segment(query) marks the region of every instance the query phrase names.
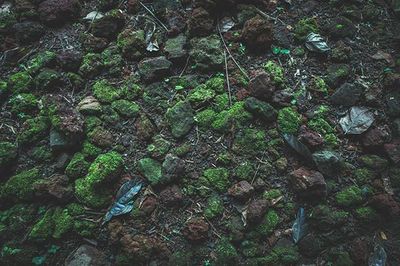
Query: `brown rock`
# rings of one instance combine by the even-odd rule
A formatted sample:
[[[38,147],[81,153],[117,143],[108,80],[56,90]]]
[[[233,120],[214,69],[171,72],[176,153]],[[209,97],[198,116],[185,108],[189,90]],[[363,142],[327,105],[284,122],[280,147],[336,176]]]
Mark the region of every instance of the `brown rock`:
[[[302,126],[301,126],[299,135],[298,137],[301,142],[307,146],[311,148],[317,148],[323,145],[324,141],[324,140],[320,134],[308,128],[304,125]]]
[[[38,9],[41,20],[45,23],[51,26],[62,24],[66,22],[71,22],[80,15],[81,7],[79,0],[46,0],[41,2]]]
[[[166,188],[160,192],[160,197],[163,202],[164,203],[168,206],[174,206],[182,204],[183,196],[180,189],[177,185],[173,185]]]
[[[189,240],[194,241],[198,241],[206,239],[208,236],[209,227],[208,223],[201,218],[191,218],[186,224],[184,229],[183,230],[183,235]]]
[[[366,265],[367,263],[368,257],[370,253],[367,240],[362,238],[358,238],[354,240],[353,240],[350,246],[350,254],[352,259],[356,265]]]
[[[193,36],[205,36],[209,35],[213,28],[213,20],[212,20],[210,15],[204,8],[201,7],[193,9],[192,13],[188,22],[188,30],[190,35]]]
[[[146,140],[150,140],[153,136],[155,134],[156,128],[153,123],[145,114],[141,114],[141,116],[139,117],[135,123],[135,124],[137,131],[137,136],[139,139]]]
[[[153,196],[149,196],[145,198],[140,207],[140,209],[145,215],[149,215],[156,209],[158,202],[157,203],[157,198]]]
[[[253,186],[251,186],[251,184],[246,181],[240,181],[229,188],[228,193],[231,196],[235,198],[240,200],[244,200],[250,197],[254,190]]]
[[[269,204],[268,205],[268,201],[264,199],[257,199],[259,200],[254,200],[248,205],[247,210],[247,220],[249,224],[254,224],[260,221],[266,212]]]
[[[95,128],[90,132],[88,134],[89,139],[90,137],[90,142],[100,147],[109,147],[113,144],[114,140],[114,139],[113,135],[109,131],[102,127],[99,126]]]
[[[263,52],[269,50],[272,43],[273,36],[272,31],[272,27],[270,23],[259,16],[257,16],[248,20],[244,25],[242,33],[242,37],[247,46],[252,50],[259,52]]]
[[[174,10],[167,10],[166,13],[165,17],[169,31],[168,30],[168,35],[171,36],[175,36],[183,32],[186,26],[186,20],[178,11]]]
[[[384,149],[387,154],[392,161],[396,164],[398,164],[400,161],[400,139],[396,139],[390,143],[388,143],[384,145]]]
[[[102,266],[111,265],[111,263],[107,261],[107,259],[104,253],[103,253],[97,249],[89,245],[84,244],[68,256],[65,262],[65,266]]]
[[[101,110],[101,105],[95,97],[91,96],[87,96],[78,104],[78,108],[77,108],[80,113],[87,115],[99,113]]]
[[[121,245],[124,252],[126,252],[129,257],[134,257],[141,261],[146,261],[152,258],[163,258],[167,257],[170,253],[167,246],[163,241],[158,238],[150,236],[125,234],[120,240]]]
[[[391,137],[390,128],[386,125],[381,126],[375,127],[367,131],[363,137],[362,141],[363,145],[367,148],[372,148],[381,146],[386,143],[390,141]]]
[[[255,77],[250,80],[249,85],[249,90],[251,95],[258,99],[269,101],[272,99],[273,94],[276,89],[276,88],[273,84],[270,77],[266,72],[262,71],[256,74]]]
[[[43,179],[38,182],[34,183],[33,187],[34,187],[35,191],[38,195],[47,196],[52,196],[56,198],[57,199],[64,201],[68,200],[72,195],[73,193],[73,189],[71,185],[69,185],[69,180],[67,176],[65,175],[55,174],[49,178]]]
[[[290,173],[290,180],[293,190],[300,196],[306,198],[325,198],[327,192],[326,187],[326,183],[323,175],[319,172],[307,169],[304,167],[302,167]]]
[[[134,14],[139,10],[140,6],[139,1],[137,0],[128,0],[127,3],[127,9],[129,13]]]
[[[392,217],[398,217],[400,214],[400,205],[391,195],[387,194],[380,194],[372,197],[371,202],[370,200],[370,205],[378,211],[383,213]]]

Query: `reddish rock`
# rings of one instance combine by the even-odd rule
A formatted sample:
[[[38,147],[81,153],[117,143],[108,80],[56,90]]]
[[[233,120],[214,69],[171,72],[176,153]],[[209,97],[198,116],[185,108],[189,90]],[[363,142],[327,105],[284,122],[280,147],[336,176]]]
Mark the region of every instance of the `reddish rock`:
[[[140,209],[144,214],[149,215],[156,209],[158,203],[156,197],[152,196],[147,196],[142,203],[140,207]]]
[[[168,206],[180,205],[182,203],[183,197],[183,196],[180,189],[177,185],[173,185],[166,188],[160,192],[160,197],[164,204],[165,204]]]
[[[268,205],[268,201],[264,199],[257,199],[259,200],[254,200],[248,205],[247,210],[247,220],[249,224],[254,224],[260,221],[266,212],[269,204]]]
[[[311,148],[317,148],[323,145],[324,141],[324,140],[320,134],[308,128],[304,125],[302,126],[301,126],[299,135],[298,137],[301,142],[307,146]]]
[[[123,28],[125,24],[125,18],[123,13],[119,10],[115,10],[112,12],[107,14],[103,17],[94,21],[92,24],[91,30],[94,36],[104,38],[111,39],[118,35],[118,34]]]
[[[247,20],[244,25],[242,33],[242,37],[247,46],[252,50],[259,52],[263,52],[269,50],[272,43],[273,36],[271,24],[267,21],[259,16],[254,17],[254,18]]]
[[[392,217],[398,217],[400,214],[400,205],[391,195],[387,194],[380,194],[372,197],[371,202],[370,200],[370,205],[378,211],[383,213]]]
[[[354,240],[353,240],[351,244],[350,245],[350,255],[356,266],[357,265],[366,265],[367,263],[368,257],[370,253],[368,245],[368,241],[366,239],[358,238]]]
[[[120,243],[124,252],[130,257],[134,257],[141,261],[146,261],[152,258],[163,258],[167,257],[170,253],[167,246],[161,239],[152,236],[138,235],[126,234],[120,239]]]
[[[69,185],[69,180],[67,176],[65,175],[55,174],[49,178],[43,179],[33,185],[34,188],[36,193],[41,196],[51,196],[56,198],[57,199],[64,201],[68,200],[72,195],[73,194],[73,190],[71,185]]]
[[[168,29],[169,29],[168,34],[170,36],[175,36],[183,32],[186,26],[186,20],[178,11],[172,10],[167,10],[166,13],[165,17]]]
[[[104,253],[100,251],[94,247],[90,246],[91,245],[84,244],[70,254],[65,261],[65,266],[105,266],[111,265]]]
[[[229,188],[228,193],[231,196],[235,198],[240,200],[244,200],[250,197],[254,190],[253,186],[249,183],[246,181],[240,181]]]
[[[127,3],[127,11],[132,14],[134,14],[139,11],[140,5],[139,0],[128,0]]]
[[[150,140],[153,136],[155,134],[156,128],[153,123],[145,114],[141,114],[141,115],[137,120],[135,123],[135,124],[137,131],[136,133],[138,138],[142,140]]]
[[[188,26],[189,34],[192,36],[205,36],[209,35],[213,28],[213,20],[212,20],[210,15],[205,9],[200,7],[201,8],[197,8],[193,9],[192,13],[188,22]]]
[[[366,148],[370,148],[382,146],[384,144],[390,141],[391,137],[390,128],[386,125],[382,125],[384,126],[375,127],[367,131],[364,136],[362,140],[363,144]]]
[[[262,71],[259,71],[255,76],[255,77],[250,80],[249,84],[249,88],[250,94],[256,98],[267,101],[270,101],[276,88],[273,84],[270,77],[266,72]]]
[[[390,143],[384,145],[384,149],[387,154],[392,161],[396,164],[400,162],[400,139],[396,139]]]
[[[183,230],[183,235],[189,240],[194,241],[198,241],[206,239],[208,236],[209,226],[208,224],[204,219],[200,218],[191,218],[186,224],[184,229]]]
[[[310,170],[304,167],[302,167],[290,173],[290,180],[293,190],[301,197],[312,199],[317,199],[325,198],[327,192],[325,179],[321,173],[317,171]]]
[[[71,72],[76,72],[79,68],[81,64],[83,58],[82,53],[81,53],[77,51],[72,51],[68,50],[70,51],[65,51],[60,53],[57,57],[57,60],[59,64],[63,69],[63,70]]]
[[[71,22],[80,15],[81,7],[79,0],[46,0],[41,2],[38,9],[41,20],[45,23],[51,26],[62,24],[66,22]]]

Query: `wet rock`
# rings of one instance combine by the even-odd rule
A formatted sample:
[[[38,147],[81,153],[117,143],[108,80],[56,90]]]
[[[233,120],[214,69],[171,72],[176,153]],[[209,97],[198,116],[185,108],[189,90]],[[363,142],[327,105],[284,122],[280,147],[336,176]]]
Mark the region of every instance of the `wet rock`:
[[[400,162],[400,139],[395,139],[397,140],[393,140],[391,143],[384,144],[384,149],[387,154],[392,161],[392,162],[396,164]]]
[[[198,241],[205,240],[208,236],[209,226],[207,222],[204,219],[200,218],[191,218],[186,224],[183,230],[183,234],[188,240],[193,241]]]
[[[310,199],[318,199],[325,198],[327,192],[326,183],[323,175],[319,172],[307,169],[304,167],[302,167],[290,173],[290,181],[293,189],[299,196]]]
[[[53,26],[63,24],[67,22],[71,22],[80,15],[81,7],[79,0],[45,0],[39,4],[38,12],[42,21],[50,26]]]
[[[398,92],[391,92],[393,93],[388,93],[385,98],[385,100],[387,112],[388,115],[394,117],[400,117],[400,93]]]
[[[272,81],[270,75],[263,71],[256,73],[256,76],[251,79],[249,83],[249,90],[252,96],[259,99],[267,101],[270,101],[276,89],[276,87],[274,86]]]
[[[256,199],[258,200],[254,200],[248,205],[247,210],[247,220],[249,224],[255,224],[259,222],[264,216],[268,208],[269,202],[268,204],[268,200],[262,199]]]
[[[44,35],[45,31],[44,27],[39,23],[30,21],[26,21],[24,22],[16,23],[13,27],[15,34],[15,36],[18,42],[19,43],[23,45],[29,44],[33,42],[37,41]]]
[[[146,140],[148,140],[152,138],[156,131],[156,128],[152,121],[144,114],[141,114],[140,116],[135,123],[136,129],[137,129],[136,134],[137,135],[139,139]]]
[[[106,256],[102,252],[95,248],[86,244],[83,245],[79,247],[79,248],[69,255],[65,261],[65,265],[68,266],[106,266],[111,265],[111,263],[107,261]]]
[[[381,125],[383,126],[378,126],[370,129],[365,133],[362,139],[362,141],[363,145],[367,148],[372,148],[381,146],[386,143],[390,141],[391,137],[390,128],[386,125]]]
[[[244,25],[242,33],[242,37],[244,41],[249,48],[254,51],[261,52],[268,51],[272,43],[273,36],[272,31],[272,27],[270,23],[259,16],[257,16],[248,20]]]
[[[122,11],[118,10],[112,10],[107,13],[101,18],[94,21],[91,26],[91,32],[92,32],[94,36],[103,38],[112,39],[121,31],[125,23],[125,19],[123,14]]]
[[[73,193],[73,189],[69,182],[69,178],[65,175],[55,174],[48,178],[39,180],[38,182],[35,182],[33,186],[36,194],[42,196],[51,196],[57,199],[62,201],[66,201],[72,197]]]
[[[391,195],[387,194],[379,194],[374,196],[373,196],[371,200],[370,201],[370,205],[379,212],[381,212],[386,215],[388,215],[391,217],[398,217],[400,214],[400,205]]]
[[[273,30],[272,28],[274,43],[278,46],[287,48],[291,46],[291,41],[288,29],[283,25],[274,25]]]
[[[101,105],[95,97],[91,96],[87,96],[80,102],[79,103],[77,108],[79,112],[85,115],[92,115],[99,114],[101,111]]]
[[[341,157],[338,153],[332,151],[326,150],[322,150],[324,151],[320,151],[313,153],[312,157],[319,171],[325,175],[332,177],[332,176],[336,176],[341,173],[340,172],[342,168],[342,163],[343,161]]]
[[[180,179],[184,173],[185,171],[185,161],[176,156],[172,154],[167,154],[163,163],[162,164],[162,171],[164,182],[168,182],[174,180]]]
[[[264,121],[269,122],[276,120],[277,112],[271,105],[265,102],[259,100],[253,97],[250,97],[245,100],[245,107],[250,113],[254,114],[254,118],[259,118]]]
[[[166,52],[167,56],[168,59],[175,62],[179,62],[183,60],[187,54],[187,52],[185,49],[187,38],[183,35],[178,35],[177,37],[173,38],[167,40],[165,44],[164,51]]]
[[[304,125],[301,125],[299,133],[298,138],[300,142],[313,149],[315,149],[323,145],[324,141],[323,137],[318,133],[308,128]]]
[[[149,81],[154,81],[162,79],[167,75],[169,74],[172,63],[163,56],[158,57],[146,59],[140,62],[138,66],[139,73],[144,80],[148,82]]]
[[[327,70],[327,77],[324,79],[331,88],[336,88],[348,78],[350,74],[351,70],[349,66],[345,64],[334,64],[330,66],[329,66]]]
[[[190,55],[196,65],[200,70],[204,71],[219,70],[222,66],[224,62],[224,57],[222,48],[222,44],[219,37],[216,35],[211,35],[205,38],[193,38],[190,42],[192,49],[190,52]]]
[[[83,57],[82,53],[75,51],[64,51],[57,56],[57,61],[58,63],[65,71],[74,72],[78,71],[82,61]]]
[[[186,135],[191,129],[194,123],[194,112],[189,102],[181,101],[174,106],[168,109],[166,114],[166,118],[171,129],[172,135],[177,138],[180,138]]]
[[[193,36],[206,36],[212,31],[213,27],[213,21],[209,13],[203,8],[200,7],[198,8],[193,9],[192,13],[188,22],[188,30],[190,35]]]
[[[252,185],[246,181],[240,181],[229,188],[228,193],[228,194],[236,199],[241,200],[245,200],[251,196],[251,195],[254,191],[254,189]]]
[[[160,197],[163,203],[167,206],[174,206],[181,205],[183,200],[183,196],[180,188],[176,185],[173,185],[166,188],[160,192]]]
[[[330,100],[333,104],[337,105],[348,106],[353,106],[359,101],[361,96],[362,96],[363,91],[361,87],[354,84],[346,83],[345,83],[339,87],[330,98]]]

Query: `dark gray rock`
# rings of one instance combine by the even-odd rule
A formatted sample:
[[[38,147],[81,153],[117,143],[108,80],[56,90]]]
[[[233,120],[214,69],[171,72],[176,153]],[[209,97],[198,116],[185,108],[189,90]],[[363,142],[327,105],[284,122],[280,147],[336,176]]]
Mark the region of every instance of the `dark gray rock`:
[[[146,59],[140,62],[138,66],[139,74],[146,82],[160,80],[170,73],[170,69],[172,65],[172,63],[163,56],[158,57]]]
[[[65,266],[107,266],[111,265],[107,260],[105,255],[102,252],[95,248],[91,246],[84,244],[68,256],[65,262]]]
[[[184,136],[189,132],[192,127],[194,123],[194,112],[189,102],[181,101],[174,106],[168,109],[166,116],[168,122],[171,128],[172,135],[177,138],[180,138]]]
[[[330,98],[330,100],[333,104],[337,105],[348,106],[352,106],[356,104],[359,100],[362,95],[363,91],[361,87],[354,84],[346,83],[345,83],[339,87]]]
[[[250,97],[245,100],[245,107],[248,111],[252,113],[257,117],[265,121],[273,121],[275,120],[277,115],[277,111],[269,104],[265,102],[259,100],[253,97]]]
[[[318,170],[322,173],[327,176],[335,176],[339,174],[342,168],[342,159],[338,153],[331,151],[327,150],[323,150],[321,151],[315,152],[312,156]]]

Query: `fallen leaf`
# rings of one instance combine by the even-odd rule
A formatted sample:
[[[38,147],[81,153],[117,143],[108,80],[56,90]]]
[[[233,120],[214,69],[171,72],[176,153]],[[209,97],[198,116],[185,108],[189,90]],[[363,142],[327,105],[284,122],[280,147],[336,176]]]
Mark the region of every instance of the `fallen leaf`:
[[[385,60],[390,66],[394,66],[394,60],[392,56],[388,53],[385,52],[381,50],[379,50],[379,51],[370,57],[376,60]]]
[[[356,107],[356,106],[350,108],[345,116],[341,118],[339,122],[345,134],[360,134],[364,132],[371,126],[374,121],[374,116],[370,110],[369,112],[369,109],[365,107]]]

